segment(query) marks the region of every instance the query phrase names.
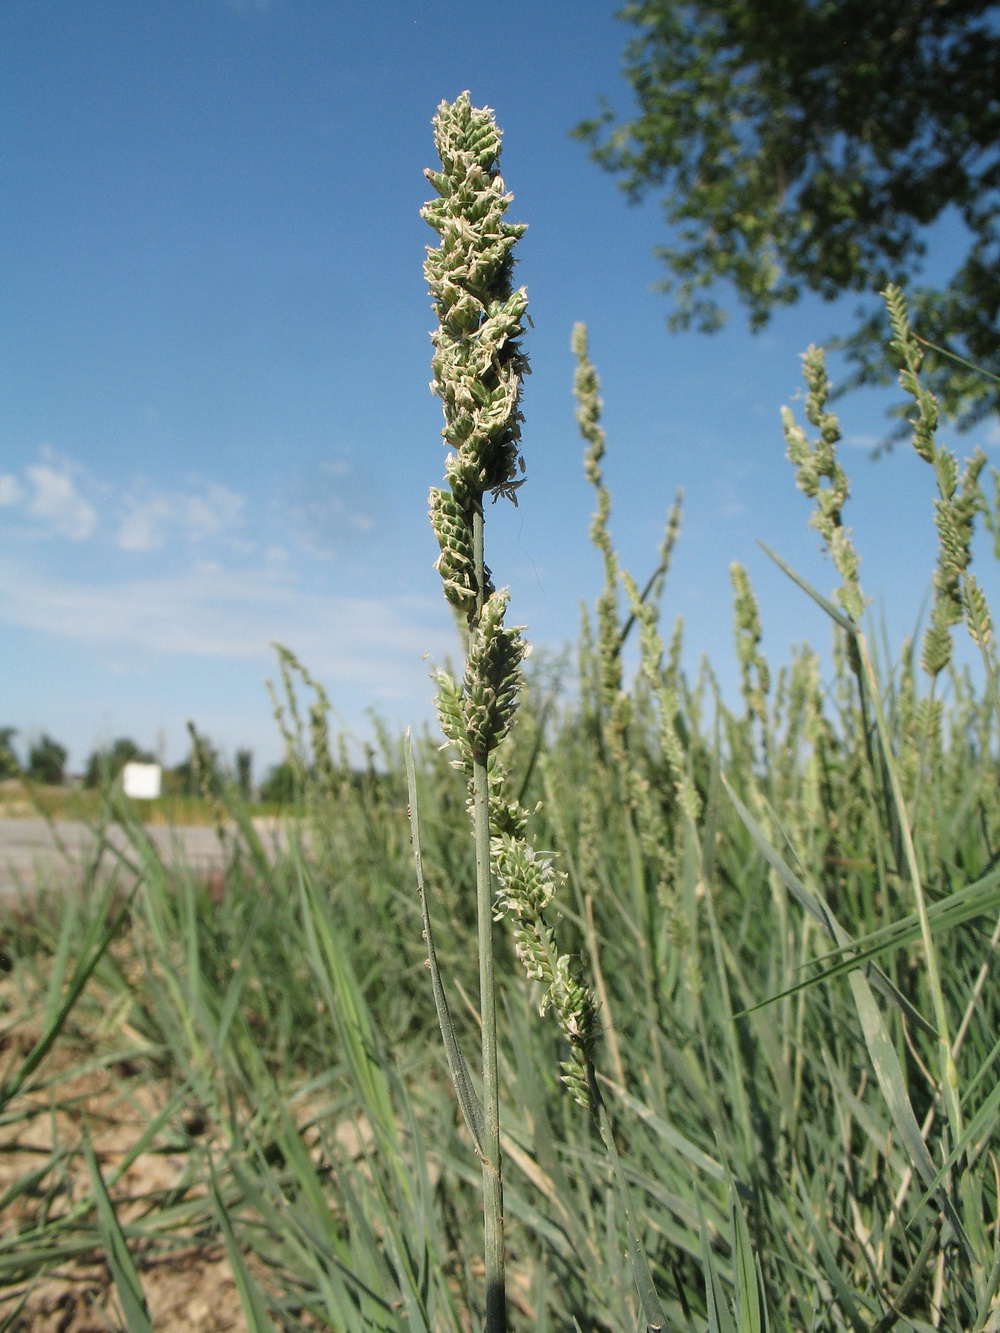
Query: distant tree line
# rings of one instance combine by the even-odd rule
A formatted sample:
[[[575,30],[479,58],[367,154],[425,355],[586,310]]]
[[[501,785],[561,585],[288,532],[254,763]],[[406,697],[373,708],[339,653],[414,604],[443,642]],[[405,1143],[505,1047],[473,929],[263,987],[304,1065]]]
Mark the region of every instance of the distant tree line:
[[[256,797],[264,802],[287,803],[295,798],[294,772],[286,761],[272,766],[258,790],[253,789],[253,752],[245,748],[237,751],[231,769],[226,766],[216,750],[201,738],[184,762],[163,771],[163,795],[200,795],[226,782],[233,782],[247,800]],[[19,777],[52,787],[66,784],[67,748],[45,733],[31,743],[22,761],[14,745],[17,727],[0,727],[0,781]],[[83,771],[82,783],[85,788],[97,789],[116,780],[128,762],[154,763],[157,757],[129,737],[119,737],[109,744],[92,750]]]
[[[202,735],[193,732],[193,743],[187,758],[175,766],[162,768],[162,795],[167,796],[211,796],[235,787],[245,799],[276,805],[292,805],[299,799],[303,777],[302,769],[286,759],[270,767],[261,783],[254,785],[252,750],[238,749],[230,765]],[[0,726],[0,781],[20,778],[50,786],[64,786],[69,779],[66,770],[67,748],[44,733],[30,745],[23,762],[12,743],[18,729]],[[156,756],[126,735],[91,751],[80,780],[85,789],[98,789],[119,779],[127,762],[157,763]],[[367,768],[342,772],[341,778],[354,786],[378,785],[382,779],[375,766],[373,752],[369,752]]]
[[[17,728],[3,726],[0,730],[0,780],[16,777],[23,777],[49,785],[62,785],[65,779],[65,764],[68,752],[65,747],[44,732],[29,748],[26,763],[20,762],[13,746],[13,738],[17,733]]]

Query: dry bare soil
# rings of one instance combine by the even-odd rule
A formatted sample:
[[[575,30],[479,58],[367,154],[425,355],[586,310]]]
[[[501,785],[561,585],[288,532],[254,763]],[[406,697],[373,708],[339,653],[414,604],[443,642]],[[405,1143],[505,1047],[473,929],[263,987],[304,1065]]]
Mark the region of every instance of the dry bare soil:
[[[76,1073],[87,1052],[85,1034],[70,1032],[65,1043],[56,1047],[38,1073],[44,1085],[19,1104],[17,1122],[0,1126],[0,1200],[48,1158],[54,1162],[50,1173],[5,1206],[0,1217],[0,1235],[7,1241],[36,1224],[41,1216],[51,1219],[65,1214],[90,1193],[90,1180],[82,1152],[84,1132],[89,1135],[106,1179],[140,1137],[168,1094],[165,1087],[131,1074],[127,1066],[115,1070],[113,1080],[106,1072]],[[212,1240],[185,1244],[180,1237],[134,1252],[154,1328],[169,1333],[191,1330],[220,1333],[247,1328],[223,1245]],[[100,1249],[84,1250],[59,1262],[41,1279],[26,1274],[0,1291],[0,1322],[14,1317],[9,1329],[49,1333],[107,1333],[107,1329],[126,1330],[107,1263]],[[166,1144],[154,1142],[152,1149],[139,1155],[112,1190],[122,1224],[143,1214],[174,1191],[184,1194],[185,1153],[171,1153]],[[16,1067],[39,1034],[29,1021],[9,1031],[20,999],[8,977],[0,985],[0,1003],[5,1011],[4,1033],[0,1037],[0,1079]],[[49,1110],[54,1096],[61,1109]],[[52,1154],[61,1148],[62,1160]]]

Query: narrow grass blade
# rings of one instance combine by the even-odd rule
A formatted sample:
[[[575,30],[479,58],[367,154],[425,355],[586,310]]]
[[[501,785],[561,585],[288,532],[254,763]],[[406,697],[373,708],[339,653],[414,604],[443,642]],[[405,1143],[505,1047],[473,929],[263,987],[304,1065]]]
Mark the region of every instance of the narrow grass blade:
[[[777,873],[799,903],[824,929],[836,942],[839,951],[856,950],[857,944],[842,926],[826,903],[815,895],[795,874],[768,840],[759,824],[723,775],[722,781],[740,817],[758,850]],[[836,971],[847,970],[864,964],[872,985],[902,1012],[906,1019],[936,1039],[937,1031],[879,968],[861,958],[852,958],[846,960]],[[817,983],[827,973],[822,973],[769,998],[753,1008],[760,1008]]]
[[[613,1168],[627,1227],[629,1260],[642,1307],[647,1329],[652,1333],[656,1333],[666,1327],[665,1316],[660,1305],[646,1255],[633,1224],[634,1206],[605,1104],[596,1080],[595,1072],[592,1066],[588,1069],[591,1096],[601,1135]]]
[[[131,906],[135,893],[134,889],[104,931],[100,930],[104,907],[110,896],[110,888],[108,896],[95,912],[92,923],[81,945],[79,957],[62,1000],[50,1016],[43,1032],[25,1058],[14,1076],[0,1088],[0,1110],[16,1095],[46,1056],[59,1035],[97,965],[117,933]]]
[[[41,1181],[51,1173],[65,1157],[65,1152],[56,1151],[38,1167],[15,1180],[5,1192],[0,1197],[0,1216],[13,1203],[19,1198],[25,1195],[31,1196],[35,1192]]]
[[[730,1181],[730,1200],[734,1234],[733,1268],[739,1315],[739,1333],[768,1333],[769,1326],[765,1295],[758,1261],[752,1243],[745,1216],[734,1183]]]
[[[0,1333],[6,1333],[10,1330],[15,1330],[24,1326],[19,1323],[19,1318],[26,1306],[32,1293],[33,1287],[29,1286],[23,1293],[16,1307],[5,1316],[0,1324]]]
[[[979,1304],[974,1324],[975,1329],[986,1328],[986,1320],[991,1308],[994,1304],[996,1294],[1000,1285],[1000,1246],[998,1246]]]
[[[873,1067],[891,1117],[913,1164],[929,1188],[937,1174],[912,1108],[897,1053],[888,1035],[866,974],[870,967],[851,969],[848,978]],[[730,795],[755,844],[803,905],[813,903],[808,909],[821,920],[842,949],[851,947],[850,938],[837,923],[827,908],[812,896],[770,844],[749,811],[726,782]],[[970,1244],[949,1196],[940,1189],[939,1200],[957,1235],[971,1255]],[[889,980],[875,970],[871,979],[882,977],[882,987],[895,1003],[899,993]],[[907,1015],[914,1008],[899,995],[900,1006]],[[932,1035],[937,1036],[937,1031],[921,1019],[921,1025]]]
[[[843,629],[852,636],[856,633],[856,627],[850,619],[831,602],[810,585],[796,570],[763,541],[757,541],[764,551],[793,582],[797,584],[818,606]]]
[[[931,904],[927,910],[927,917],[936,935],[940,934],[984,915],[994,913],[1000,904],[1000,867],[981,878]],[[884,952],[904,946],[920,938],[920,922],[917,913],[911,913],[853,941],[858,961],[870,959]],[[828,975],[834,975],[843,968],[841,964]]]
[[[800,1179],[797,1183],[802,1202],[801,1215],[805,1217],[812,1233],[819,1257],[842,1311],[855,1333],[867,1333],[868,1324],[859,1310],[849,1285],[837,1262],[828,1240],[825,1229],[815,1215],[812,1202],[809,1198],[804,1181]]]
[[[392,1143],[396,1135],[392,1101],[370,1010],[354,969],[352,960],[336,938],[327,906],[320,899],[311,869],[298,853],[295,863],[307,949],[306,955],[338,1032],[356,1089],[376,1131]]]
[[[922,1135],[910,1101],[898,1055],[886,1029],[868,982],[860,971],[854,971],[848,977],[874,1071],[891,1117],[914,1166],[929,1188],[936,1180],[937,1172]],[[950,1198],[944,1189],[937,1190],[938,1202],[971,1260],[975,1262],[971,1244]]]
[[[404,746],[408,793],[408,807],[416,876],[421,908],[424,938],[427,946],[427,962],[431,975],[434,1002],[450,1072],[460,1107],[478,1154],[482,1157],[484,1152],[484,1125],[482,1109],[473,1085],[470,1073],[458,1040],[436,958],[422,866],[415,775],[410,732],[408,727],[404,740]]]
[[[709,1239],[701,1204],[700,1191],[695,1190],[701,1242],[701,1253],[708,1320],[708,1333],[738,1333],[729,1307],[725,1299]]]
[[[939,1240],[939,1228],[931,1228],[928,1233],[923,1245],[906,1278],[893,1297],[892,1308],[871,1328],[871,1333],[889,1333],[902,1317],[900,1312],[908,1303],[912,1294],[922,1280],[926,1279],[926,1266]],[[974,1326],[978,1329],[982,1324],[978,1317]],[[1000,1251],[998,1251],[998,1261],[1000,1261]]]
[[[264,1301],[257,1284],[247,1268],[233,1229],[226,1207],[219,1190],[214,1164],[211,1168],[211,1183],[217,1218],[222,1232],[234,1277],[247,1323],[248,1333],[277,1333],[277,1328],[268,1315]]]
[[[961,1139],[957,1142],[927,1186],[926,1192],[920,1201],[921,1205],[926,1203],[954,1167],[977,1139],[987,1140],[994,1130],[1000,1111],[1000,1082],[998,1082],[983,1104],[965,1127]]]
[[[153,1327],[141,1282],[100,1170],[90,1138],[86,1136],[84,1142],[84,1153],[91,1177],[98,1218],[98,1228],[121,1304],[126,1326],[130,1333],[153,1333]]]
[[[272,1232],[281,1236],[283,1245],[290,1251],[299,1270],[309,1272],[318,1285],[325,1288],[325,1298],[339,1319],[332,1327],[343,1327],[346,1333],[362,1333],[367,1302],[386,1326],[392,1307],[352,1268],[343,1239],[335,1230],[331,1236],[326,1217],[318,1218],[304,1195],[289,1209],[288,1202],[271,1174],[259,1177],[239,1162],[232,1162],[232,1175],[242,1194]]]
[[[985,368],[938,344],[918,334],[914,333],[916,341],[954,362],[982,377],[1000,384],[1000,378]]]

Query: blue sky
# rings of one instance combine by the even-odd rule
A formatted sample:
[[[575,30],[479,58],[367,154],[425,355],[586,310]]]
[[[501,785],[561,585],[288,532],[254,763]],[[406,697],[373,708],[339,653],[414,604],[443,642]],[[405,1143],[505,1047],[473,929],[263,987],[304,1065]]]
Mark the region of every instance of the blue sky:
[[[7,204],[0,222],[0,723],[19,727],[21,742],[45,730],[67,745],[78,769],[94,746],[125,733],[177,764],[185,755],[188,717],[225,750],[252,747],[259,772],[281,754],[263,680],[276,672],[271,640],[286,642],[324,682],[343,722],[364,736],[370,706],[396,727],[431,716],[430,664],[456,647],[437,579],[425,497],[443,471],[439,403],[428,393],[431,316],[421,264],[434,235],[418,215],[431,190],[421,172],[436,163],[430,121],[438,102],[466,90],[498,113],[512,220],[529,223],[516,270],[532,301],[523,449],[528,471],[519,509],[502,503],[488,514],[489,561],[535,644],[556,647],[576,636],[580,602],[600,590],[600,562],[586,540],[591,506],[573,414],[571,326],[585,320],[603,387],[614,532],[625,563],[644,580],[676,487],[686,488],[685,523],[665,599],[666,621],[685,616],[689,664],[706,652],[725,682],[735,679],[728,564],[747,563],[762,605],[766,651],[777,664],[795,641],[828,642],[824,620],[758,550],[762,538],[826,590],[833,585],[784,454],[778,411],[799,397],[799,353],[850,325],[854,303],[803,302],[752,338],[738,310],[723,335],[669,334],[653,247],[664,239],[655,201],[634,209],[567,131],[606,97],[622,111],[630,104],[619,66],[628,31],[609,4],[555,0],[488,5],[477,0],[145,0],[8,0],[0,12],[0,152]],[[915,622],[933,570],[932,474],[906,447],[875,464],[867,453],[883,432],[886,395],[869,393],[841,405],[863,579],[896,644]],[[1000,437],[993,423],[954,442],[963,456],[979,441],[995,456]],[[931,260],[947,269],[955,236],[942,227]]]

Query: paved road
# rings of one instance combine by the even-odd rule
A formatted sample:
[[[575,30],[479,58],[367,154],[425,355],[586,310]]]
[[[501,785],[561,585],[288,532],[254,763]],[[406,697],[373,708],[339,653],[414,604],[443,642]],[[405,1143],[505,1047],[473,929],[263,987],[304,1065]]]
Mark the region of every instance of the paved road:
[[[79,821],[56,821],[51,825],[39,818],[0,818],[0,894],[11,896],[21,890],[30,891],[38,887],[60,887],[79,875],[94,855],[95,841],[89,826]],[[205,873],[224,863],[225,854],[214,828],[148,826],[148,831],[164,859],[184,864],[197,873]],[[118,847],[124,847],[127,841],[119,827],[108,830],[109,841]],[[113,854],[106,851],[103,864],[110,869],[115,861]]]

